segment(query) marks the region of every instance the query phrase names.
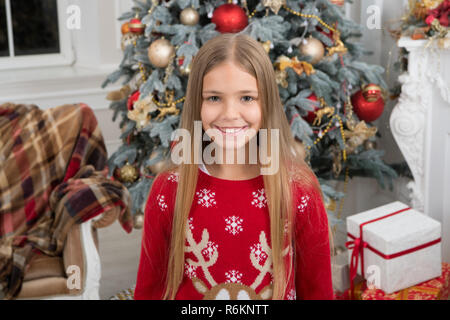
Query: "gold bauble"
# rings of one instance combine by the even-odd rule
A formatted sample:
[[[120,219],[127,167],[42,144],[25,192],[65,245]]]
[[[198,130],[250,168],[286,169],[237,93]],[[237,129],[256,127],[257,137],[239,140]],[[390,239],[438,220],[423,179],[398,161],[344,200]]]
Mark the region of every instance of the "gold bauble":
[[[199,13],[193,8],[186,8],[182,10],[180,14],[180,21],[185,25],[193,26],[197,24],[199,20]]]
[[[165,39],[158,39],[152,43],[148,49],[148,57],[153,66],[160,68],[166,68],[169,64],[173,55],[175,54],[175,49],[169,40]]]
[[[136,213],[133,218],[133,227],[136,229],[142,229],[142,228],[144,224],[144,214],[139,211],[139,212]]]
[[[137,168],[129,164],[125,164],[120,170],[120,181],[128,183],[132,183],[136,181],[138,178],[138,172]]]
[[[312,37],[310,37],[306,39],[299,45],[299,49],[303,56],[308,56],[312,57],[311,64],[315,64],[319,62],[324,57],[325,53],[325,48],[321,41]]]

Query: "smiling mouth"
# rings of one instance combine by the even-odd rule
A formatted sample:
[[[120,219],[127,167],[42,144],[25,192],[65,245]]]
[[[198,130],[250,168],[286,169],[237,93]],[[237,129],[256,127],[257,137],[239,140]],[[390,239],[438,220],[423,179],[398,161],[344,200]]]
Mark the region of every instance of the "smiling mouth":
[[[223,133],[223,134],[228,135],[234,136],[240,134],[238,133],[244,132],[247,128],[248,130],[248,126],[238,127],[220,127],[216,126],[214,127]]]

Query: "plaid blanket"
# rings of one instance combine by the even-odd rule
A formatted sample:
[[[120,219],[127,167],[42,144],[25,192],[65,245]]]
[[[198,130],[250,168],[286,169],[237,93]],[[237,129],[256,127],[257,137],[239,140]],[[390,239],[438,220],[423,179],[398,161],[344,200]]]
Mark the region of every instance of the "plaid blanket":
[[[123,185],[107,178],[107,155],[102,135],[92,110],[85,104],[66,105],[46,110],[40,110],[37,106],[7,103],[0,106],[0,298],[13,299],[20,291],[27,264],[35,253],[44,253],[51,256],[57,256],[62,254],[67,233],[74,224],[86,221],[115,206],[122,206],[119,221],[127,233],[132,231],[132,221],[130,211],[130,195]]]

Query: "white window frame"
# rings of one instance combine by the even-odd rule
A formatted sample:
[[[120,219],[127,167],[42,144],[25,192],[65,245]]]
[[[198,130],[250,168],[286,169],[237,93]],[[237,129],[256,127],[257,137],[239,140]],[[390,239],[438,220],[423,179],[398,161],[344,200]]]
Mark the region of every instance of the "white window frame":
[[[72,43],[72,36],[70,31],[66,25],[67,14],[66,11],[69,4],[69,0],[57,0],[57,9],[59,33],[60,53],[52,54],[42,54],[22,56],[17,56],[0,57],[0,70],[21,69],[40,67],[57,66],[68,66],[73,64],[75,60]],[[11,53],[11,46],[13,46],[12,31],[10,27],[12,22],[10,6],[10,0],[5,0],[7,16],[8,34],[9,47]]]

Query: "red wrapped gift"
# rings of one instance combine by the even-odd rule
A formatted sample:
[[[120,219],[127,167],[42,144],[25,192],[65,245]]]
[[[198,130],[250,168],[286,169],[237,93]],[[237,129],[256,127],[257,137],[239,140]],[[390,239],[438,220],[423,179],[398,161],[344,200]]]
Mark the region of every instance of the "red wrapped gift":
[[[362,300],[361,297],[362,293],[367,289],[367,286],[365,281],[361,282],[359,282],[354,285],[354,296],[355,296],[354,300]],[[351,297],[351,289],[349,289],[344,292],[336,291],[334,293],[335,297],[334,295],[335,300],[352,300]]]
[[[417,285],[388,295],[379,289],[371,289],[367,288],[361,295],[361,300],[447,300],[449,297],[450,275],[450,263],[442,263],[442,276]]]
[[[373,288],[367,288],[365,281],[356,285],[355,286],[355,299],[360,300],[447,300],[450,296],[450,263],[442,263],[442,275],[439,277],[399,291],[389,294],[385,294],[382,290]],[[340,300],[350,300],[350,289],[344,293],[340,292],[335,292],[335,299]]]

